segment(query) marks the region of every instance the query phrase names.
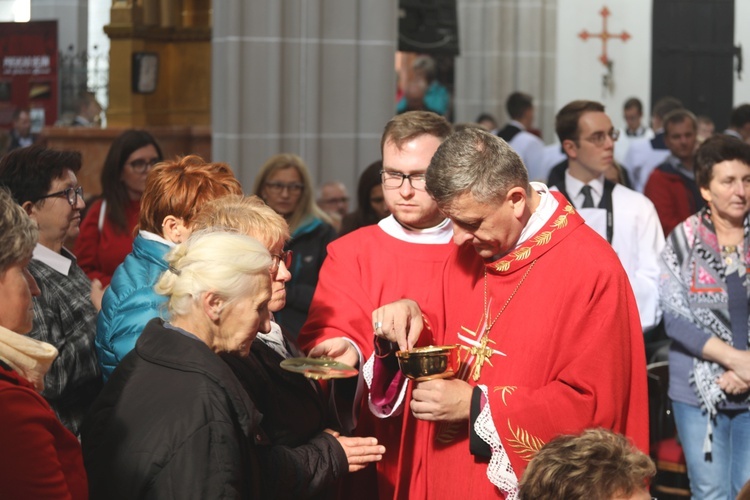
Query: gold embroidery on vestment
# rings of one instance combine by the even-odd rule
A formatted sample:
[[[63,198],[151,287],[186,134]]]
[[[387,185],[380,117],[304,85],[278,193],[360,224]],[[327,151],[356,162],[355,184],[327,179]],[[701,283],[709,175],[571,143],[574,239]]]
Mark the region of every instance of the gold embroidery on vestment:
[[[557,229],[563,228],[563,227],[567,226],[567,215],[561,215],[553,222],[552,226],[556,228]]]
[[[517,386],[497,386],[494,388],[494,392],[501,391],[501,399],[505,406],[507,406],[506,397],[506,395],[511,395],[517,388]]]
[[[495,269],[499,272],[503,272],[507,271],[510,267],[510,262],[506,260],[499,262],[495,265]]]
[[[526,247],[520,249],[513,253],[514,256],[516,261],[523,260],[529,257],[531,253],[531,249],[530,247]]]
[[[544,441],[539,438],[532,435],[527,431],[519,427],[514,430],[509,418],[507,422],[512,438],[513,439],[509,439],[509,446],[514,449],[516,453],[527,462],[531,460],[534,456],[544,445]]]
[[[552,231],[544,231],[538,235],[533,239],[537,246],[539,246],[544,245],[549,243],[551,239]]]

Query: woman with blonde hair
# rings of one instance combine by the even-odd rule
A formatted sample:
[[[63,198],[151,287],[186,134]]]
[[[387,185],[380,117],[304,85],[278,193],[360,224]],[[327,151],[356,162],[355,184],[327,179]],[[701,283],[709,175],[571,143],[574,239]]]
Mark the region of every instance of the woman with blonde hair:
[[[269,331],[270,269],[272,262],[270,254],[257,240],[233,232],[196,233],[163,257],[167,268],[154,288],[168,300],[169,323],[157,317],[148,322],[133,351],[120,363],[86,418],[81,434],[91,498],[272,498],[263,489],[265,479],[269,488],[284,487],[272,476],[284,470],[261,470],[258,447],[265,441],[257,427],[261,417],[239,382],[219,356],[222,352],[246,357],[257,333]]]
[[[284,218],[288,224],[291,232],[291,239],[285,247],[294,254],[291,264],[292,279],[287,286],[287,307],[277,315],[277,322],[288,329],[295,339],[307,317],[308,311],[317,282],[320,268],[327,254],[326,247],[337,235],[329,217],[315,204],[313,188],[308,169],[304,162],[299,156],[287,153],[275,155],[268,159],[261,169],[255,180],[253,193],[265,201],[267,205]]]
[[[161,163],[149,173],[142,198],[139,218],[138,233],[133,243],[133,250],[116,270],[111,283],[102,300],[102,310],[97,320],[96,349],[105,380],[109,377],[117,365],[133,348],[138,337],[149,320],[160,315],[166,299],[154,292],[153,287],[161,273],[168,268],[164,256],[171,248],[187,239],[192,231],[192,223],[200,207],[210,200],[230,194],[242,194],[241,186],[228,165],[223,163],[207,163],[195,155]]]

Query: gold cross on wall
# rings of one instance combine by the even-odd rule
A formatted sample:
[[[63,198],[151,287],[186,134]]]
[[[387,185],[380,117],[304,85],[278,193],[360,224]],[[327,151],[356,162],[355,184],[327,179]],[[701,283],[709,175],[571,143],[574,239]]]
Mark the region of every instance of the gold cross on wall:
[[[624,42],[626,42],[632,37],[627,31],[623,31],[619,34],[610,33],[607,26],[608,22],[608,17],[612,14],[605,5],[599,13],[602,17],[602,31],[599,33],[590,33],[584,29],[577,36],[586,42],[590,38],[600,38],[602,42],[602,53],[598,60],[607,68],[609,65],[610,61],[607,55],[607,43],[609,39],[619,39]]]

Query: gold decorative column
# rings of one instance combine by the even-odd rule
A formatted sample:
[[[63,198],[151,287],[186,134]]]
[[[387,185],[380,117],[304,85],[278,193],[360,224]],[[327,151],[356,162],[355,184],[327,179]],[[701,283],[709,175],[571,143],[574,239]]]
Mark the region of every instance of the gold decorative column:
[[[109,91],[110,104],[107,113],[108,125],[114,127],[180,126],[210,126],[211,77],[211,0],[113,0],[111,11],[111,23],[104,28],[111,41]],[[155,90],[150,93],[137,93],[133,85],[133,54],[141,52],[154,53],[158,58],[158,74]]]

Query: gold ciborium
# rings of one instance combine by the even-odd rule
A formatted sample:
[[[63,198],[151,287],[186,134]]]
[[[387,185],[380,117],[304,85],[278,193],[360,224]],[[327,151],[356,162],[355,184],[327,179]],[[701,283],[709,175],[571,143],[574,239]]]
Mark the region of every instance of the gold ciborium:
[[[416,381],[424,381],[428,380],[453,377],[459,370],[460,361],[458,355],[459,350],[457,345],[444,345],[442,346],[434,346],[420,347],[405,351],[397,351],[396,354],[401,372],[407,377]]]

